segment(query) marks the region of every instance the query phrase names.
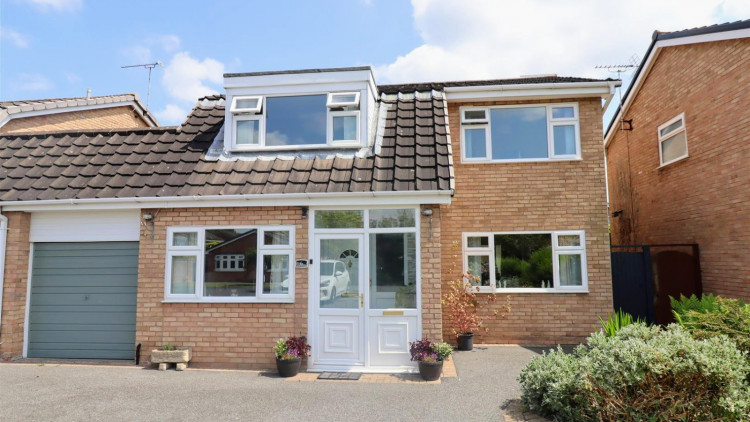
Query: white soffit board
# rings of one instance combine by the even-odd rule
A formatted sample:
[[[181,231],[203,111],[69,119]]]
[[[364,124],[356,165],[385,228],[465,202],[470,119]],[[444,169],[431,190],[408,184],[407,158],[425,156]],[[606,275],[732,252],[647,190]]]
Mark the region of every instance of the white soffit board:
[[[31,217],[30,242],[85,242],[108,241],[138,241],[140,237],[140,210],[121,210],[109,211],[70,211],[34,212]]]

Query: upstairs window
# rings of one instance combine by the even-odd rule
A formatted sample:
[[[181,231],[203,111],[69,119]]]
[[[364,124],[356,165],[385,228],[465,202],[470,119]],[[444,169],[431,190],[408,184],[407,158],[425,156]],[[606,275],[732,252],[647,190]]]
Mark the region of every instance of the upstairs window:
[[[469,162],[514,162],[568,159],[580,159],[580,140],[578,110],[577,104],[557,103],[558,104],[485,107],[466,107],[461,109],[462,143],[462,152],[463,160]]]
[[[684,119],[684,113],[683,113],[665,123],[658,128],[658,139],[659,147],[660,165],[664,166],[682,159],[688,157],[686,131]]]
[[[360,92],[342,92],[338,93],[281,96],[237,96],[232,99],[230,111],[233,119],[233,130],[231,148],[237,150],[284,149],[298,149],[334,146],[349,146],[354,147],[360,145]]]

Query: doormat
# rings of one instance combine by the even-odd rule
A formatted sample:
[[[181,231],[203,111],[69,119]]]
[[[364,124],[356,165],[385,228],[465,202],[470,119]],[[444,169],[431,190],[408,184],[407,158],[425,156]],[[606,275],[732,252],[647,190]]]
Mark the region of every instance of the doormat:
[[[356,381],[360,379],[361,373],[332,372],[324,372],[319,375],[317,379],[322,380],[337,380],[352,381]]]

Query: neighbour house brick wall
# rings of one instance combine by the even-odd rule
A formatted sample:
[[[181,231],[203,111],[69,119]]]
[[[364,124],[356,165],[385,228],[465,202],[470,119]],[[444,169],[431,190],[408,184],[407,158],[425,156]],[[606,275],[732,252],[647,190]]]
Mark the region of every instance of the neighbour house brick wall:
[[[23,351],[24,329],[30,248],[29,238],[30,220],[31,214],[20,212],[5,212],[2,214],[8,218],[8,225],[4,282],[2,294],[2,314],[0,330],[0,359],[5,360],[21,357]]]
[[[68,112],[54,113],[29,117],[13,118],[0,128],[0,133],[38,132],[70,130],[105,129],[148,127],[147,123],[129,106],[112,107]]]
[[[623,210],[622,215],[612,219],[612,244],[699,243],[704,291],[722,295],[750,300],[750,221],[747,211],[750,205],[750,95],[747,88],[750,84],[750,39],[740,39],[663,48],[624,118],[633,120],[633,131],[616,131],[607,150],[608,178],[612,211]],[[684,111],[689,158],[660,168],[657,132],[659,126]]]
[[[582,160],[557,162],[461,164],[460,147],[461,134],[459,108],[462,104],[450,103],[448,108],[454,161],[456,190],[451,205],[441,207],[442,278],[444,291],[448,282],[461,275],[463,265],[461,251],[462,233],[482,231],[530,231],[585,230],[589,293],[584,294],[562,293],[509,293],[512,312],[503,318],[495,318],[487,323],[488,332],[476,333],[475,343],[516,343],[530,345],[544,345],[580,342],[598,326],[598,316],[606,316],[612,308],[610,257],[602,133],[601,99],[565,99],[579,104]],[[486,306],[487,294],[480,292],[481,314],[491,315],[494,309],[503,309],[506,297],[501,292],[492,306]],[[443,317],[443,334],[446,339],[456,341],[445,311]],[[471,103],[477,105],[547,103],[551,101]]]
[[[308,269],[295,269],[295,303],[164,303],[166,246],[167,226],[291,225],[295,226],[296,238],[295,259],[308,258],[308,220],[302,218],[300,207],[260,207],[256,208],[207,208],[143,210],[155,214],[153,236],[148,225],[141,229],[136,339],[142,346],[144,360],[150,360],[150,350],[166,343],[193,348],[193,359],[190,365],[247,369],[254,368],[269,368],[274,366],[273,344],[281,337],[307,334],[308,290]]]

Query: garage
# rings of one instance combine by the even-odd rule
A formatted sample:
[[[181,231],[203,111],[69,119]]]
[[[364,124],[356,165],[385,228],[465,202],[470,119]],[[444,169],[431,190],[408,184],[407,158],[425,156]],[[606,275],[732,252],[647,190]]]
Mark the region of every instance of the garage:
[[[138,242],[91,242],[87,243],[34,243],[29,319],[28,357],[47,358],[115,359],[133,359],[135,341],[137,278],[138,262]]]

